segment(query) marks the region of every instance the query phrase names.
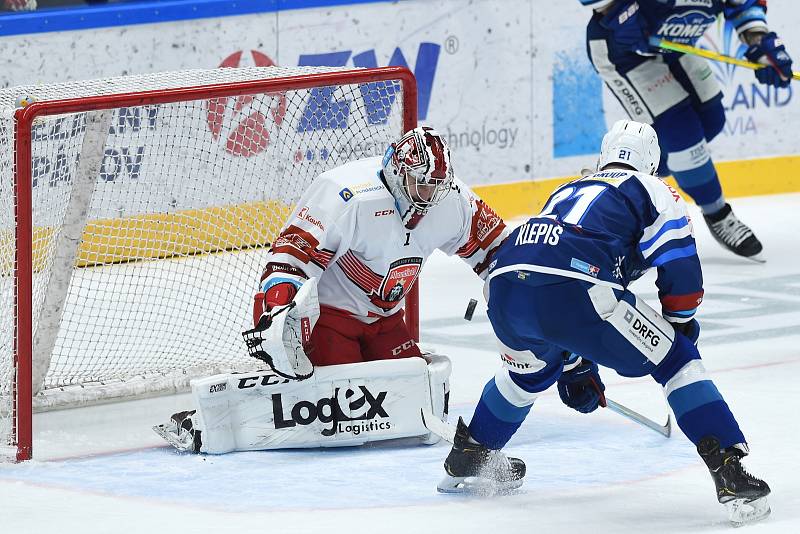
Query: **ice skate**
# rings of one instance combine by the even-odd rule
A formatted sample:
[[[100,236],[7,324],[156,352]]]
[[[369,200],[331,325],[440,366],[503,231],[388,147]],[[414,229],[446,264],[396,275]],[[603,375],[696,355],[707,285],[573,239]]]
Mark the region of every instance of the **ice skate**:
[[[178,412],[172,415],[168,423],[154,426],[153,430],[174,447],[182,452],[199,452],[202,443],[200,438],[201,432],[194,429],[192,418],[196,410]]]
[[[760,255],[763,248],[762,244],[747,225],[740,221],[732,211],[731,205],[727,204],[719,211],[709,216],[704,214],[704,218],[712,235],[718,243],[735,254],[759,262],[765,261]]]
[[[771,512],[767,499],[770,489],[767,483],[748,473],[740,463],[741,458],[747,455],[744,447],[735,446],[720,450],[719,442],[715,437],[710,436],[702,439],[698,445],[698,452],[707,465],[716,486],[718,501],[727,507],[731,524],[738,526],[765,518]]]
[[[488,449],[482,445],[469,441],[469,431],[463,419],[459,418],[453,446],[444,464],[447,475],[439,484],[437,488],[440,493],[469,493],[483,495],[491,495],[516,489],[522,485],[526,470],[524,462],[517,458],[510,458],[500,451]]]

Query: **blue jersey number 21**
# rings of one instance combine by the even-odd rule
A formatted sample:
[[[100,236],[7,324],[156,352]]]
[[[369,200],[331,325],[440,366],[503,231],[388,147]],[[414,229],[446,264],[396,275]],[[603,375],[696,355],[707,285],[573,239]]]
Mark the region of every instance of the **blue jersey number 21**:
[[[554,219],[558,219],[565,223],[579,225],[583,219],[586,213],[599,196],[608,188],[603,185],[593,184],[582,186],[568,186],[556,192],[550,199],[547,204],[539,215],[541,217],[546,217]],[[572,207],[561,217],[553,212],[557,205],[568,201],[574,201]]]

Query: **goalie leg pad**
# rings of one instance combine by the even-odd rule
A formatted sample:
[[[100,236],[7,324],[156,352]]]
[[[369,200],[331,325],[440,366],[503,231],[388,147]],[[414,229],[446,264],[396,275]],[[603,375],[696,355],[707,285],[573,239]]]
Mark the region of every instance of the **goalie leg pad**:
[[[448,357],[431,353],[428,353],[423,356],[427,364],[427,369],[429,381],[431,408],[431,412],[443,421],[447,421],[450,387],[449,382],[452,366]],[[422,443],[429,445],[437,443],[441,440],[440,436],[430,431],[427,436],[423,436]]]
[[[450,371],[450,359],[436,354],[428,365],[423,358],[411,358],[319,367],[311,378],[301,381],[287,379],[270,372],[219,375],[192,381],[192,390],[197,412],[194,418],[195,428],[201,431],[203,439],[200,452],[218,454],[234,451],[297,448],[351,446],[373,441],[412,437],[430,438],[430,432],[424,425],[420,416],[421,407],[440,416],[444,416],[445,394]]]

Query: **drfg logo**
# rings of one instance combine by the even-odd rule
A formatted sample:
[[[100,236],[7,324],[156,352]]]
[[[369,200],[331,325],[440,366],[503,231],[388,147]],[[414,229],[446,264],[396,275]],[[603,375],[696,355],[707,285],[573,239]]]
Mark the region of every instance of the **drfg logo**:
[[[306,426],[318,420],[325,424],[331,423],[330,427],[321,431],[323,436],[331,436],[338,432],[347,431],[357,434],[362,430],[389,429],[389,422],[366,425],[342,425],[341,423],[352,421],[367,421],[377,417],[384,418],[389,417],[382,405],[387,395],[387,391],[382,391],[376,396],[371,393],[367,387],[362,385],[356,390],[349,388],[343,390],[336,388],[332,397],[319,399],[315,402],[302,400],[293,405],[288,415],[284,412],[284,407],[282,395],[278,393],[272,395],[273,415],[276,429],[289,428],[297,425]],[[350,415],[345,414],[344,405]]]
[[[630,325],[633,330],[640,338],[644,343],[649,344],[653,347],[657,347],[660,342],[660,337],[657,332],[649,327],[648,324],[639,317],[634,315],[632,312],[628,311],[625,315],[625,319]]]

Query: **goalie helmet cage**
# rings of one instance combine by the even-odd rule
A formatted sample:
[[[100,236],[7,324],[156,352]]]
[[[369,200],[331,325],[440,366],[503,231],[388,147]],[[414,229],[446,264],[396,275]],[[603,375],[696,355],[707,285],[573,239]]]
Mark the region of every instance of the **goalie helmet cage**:
[[[415,78],[407,68],[251,67],[180,71],[57,84],[0,89],[0,445],[0,458],[31,459],[33,411],[187,390],[190,378],[221,372],[252,369],[257,362],[248,357],[239,332],[251,326],[251,298],[257,289],[266,251],[303,191],[319,173],[353,159],[382,154],[388,144],[417,123],[417,92]],[[418,287],[406,298],[406,321],[418,339]]]

